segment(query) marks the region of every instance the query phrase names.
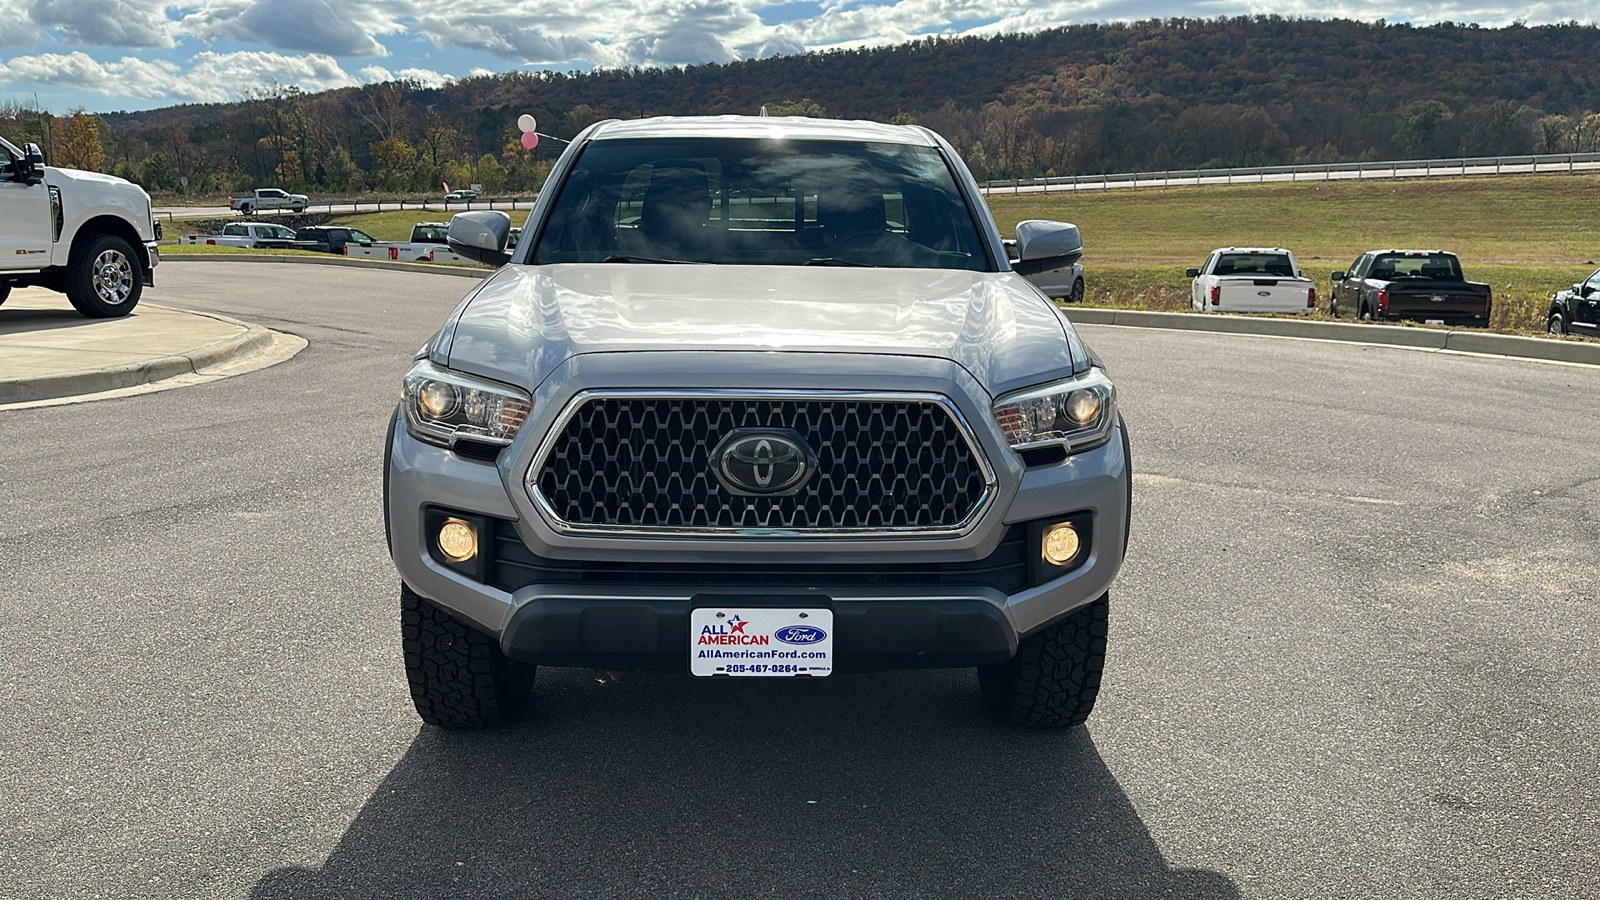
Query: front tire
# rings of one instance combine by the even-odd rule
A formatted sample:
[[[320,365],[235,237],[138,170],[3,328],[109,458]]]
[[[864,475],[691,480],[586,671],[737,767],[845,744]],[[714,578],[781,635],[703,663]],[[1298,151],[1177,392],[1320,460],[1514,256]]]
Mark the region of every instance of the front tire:
[[[1558,311],[1553,311],[1550,315],[1547,324],[1548,333],[1552,335],[1566,335],[1570,333],[1564,316]],[[3,299],[3,295],[0,295],[0,299]]]
[[[93,318],[113,318],[127,315],[136,307],[141,297],[144,279],[143,264],[131,246],[119,236],[101,234],[73,247],[63,281],[66,295],[74,307],[85,316]]]
[[[401,584],[402,647],[411,696],[418,715],[425,723],[452,730],[499,726],[515,720],[526,707],[537,668],[507,659],[495,639],[465,624]]]
[[[1104,595],[1061,621],[1021,641],[1017,655],[1007,662],[977,669],[984,705],[1000,724],[1044,728],[1066,728],[1085,722],[1093,709],[1099,691],[1107,650],[1109,594]]]

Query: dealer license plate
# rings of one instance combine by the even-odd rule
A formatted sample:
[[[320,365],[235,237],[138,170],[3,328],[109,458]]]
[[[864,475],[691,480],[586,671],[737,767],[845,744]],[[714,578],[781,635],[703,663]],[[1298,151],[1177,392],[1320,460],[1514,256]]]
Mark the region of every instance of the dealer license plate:
[[[731,607],[699,607],[691,612],[691,673],[697,676],[723,675],[741,677],[828,676],[832,669],[833,613],[827,609],[740,608]]]

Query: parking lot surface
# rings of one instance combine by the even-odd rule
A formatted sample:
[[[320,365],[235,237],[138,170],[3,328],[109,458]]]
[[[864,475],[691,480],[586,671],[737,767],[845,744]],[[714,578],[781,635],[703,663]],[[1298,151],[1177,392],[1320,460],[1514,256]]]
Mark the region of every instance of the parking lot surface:
[[[1592,410],[1600,369],[1275,338],[1094,326],[1082,329],[1117,378],[1137,470],[1131,556],[1113,592],[1109,669],[1089,727],[1064,733],[1005,730],[984,720],[972,672],[945,670],[755,683],[652,674],[604,680],[585,670],[541,669],[532,721],[502,731],[449,735],[418,724],[400,665],[396,578],[386,555],[379,504],[383,434],[409,360],[471,283],[461,279],[357,269],[212,264],[164,270],[159,303],[223,314],[308,339],[308,348],[275,367],[185,389],[76,405],[0,412],[0,575],[0,898],[864,897],[1600,897],[1600,557],[1600,451]]]

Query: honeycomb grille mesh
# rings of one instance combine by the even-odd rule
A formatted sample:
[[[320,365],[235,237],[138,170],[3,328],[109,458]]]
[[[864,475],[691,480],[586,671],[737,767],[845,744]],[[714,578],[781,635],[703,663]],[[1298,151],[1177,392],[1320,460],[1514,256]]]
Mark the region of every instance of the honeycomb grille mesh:
[[[913,529],[954,530],[965,525],[982,504],[987,486],[983,469],[951,414],[937,401],[598,397],[585,400],[555,438],[537,474],[536,489],[562,523],[579,527],[688,530],[759,529],[858,531]],[[789,496],[739,496],[725,490],[714,475],[710,452],[729,431],[740,428],[792,429],[803,437],[820,460],[816,473],[799,492]]]

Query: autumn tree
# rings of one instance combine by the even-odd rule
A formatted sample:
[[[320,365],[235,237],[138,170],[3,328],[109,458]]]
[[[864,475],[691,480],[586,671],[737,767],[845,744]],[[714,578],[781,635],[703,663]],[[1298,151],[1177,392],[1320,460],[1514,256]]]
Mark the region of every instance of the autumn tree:
[[[54,144],[55,155],[53,163],[61,167],[100,171],[105,159],[105,152],[101,138],[102,121],[96,116],[87,114],[81,106],[70,111],[66,117],[58,120],[55,125]]]

